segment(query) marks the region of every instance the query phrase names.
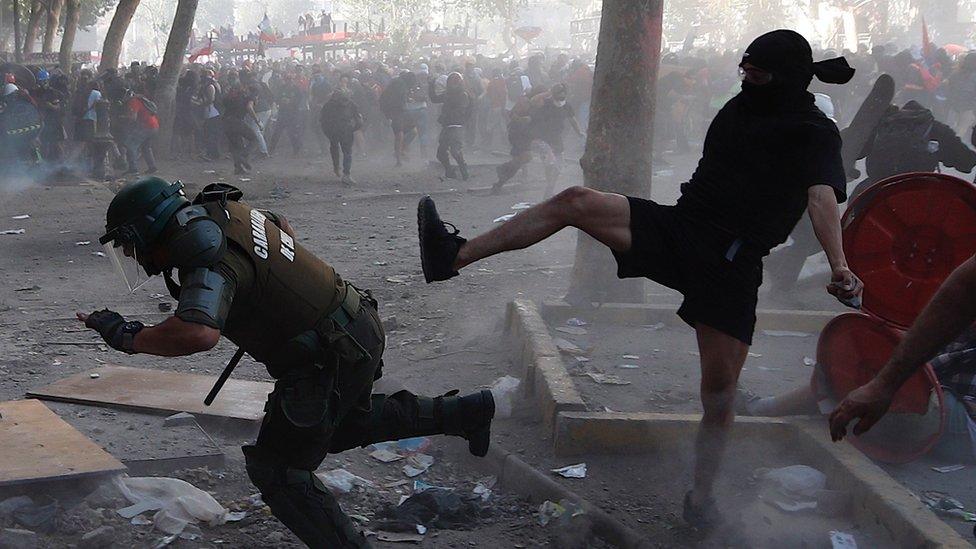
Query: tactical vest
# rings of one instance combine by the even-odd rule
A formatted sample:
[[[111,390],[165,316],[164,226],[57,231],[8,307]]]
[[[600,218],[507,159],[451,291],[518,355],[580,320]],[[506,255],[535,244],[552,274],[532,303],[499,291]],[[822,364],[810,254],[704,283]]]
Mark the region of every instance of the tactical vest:
[[[217,202],[209,202],[205,204],[209,214],[221,224],[228,244],[247,254],[254,268],[254,279],[251,288],[237,288],[223,334],[257,360],[264,362],[284,343],[303,332],[317,328],[339,305],[346,294],[347,286],[330,266],[313,255],[286,233],[282,231],[262,213],[241,202],[229,201],[223,206]]]

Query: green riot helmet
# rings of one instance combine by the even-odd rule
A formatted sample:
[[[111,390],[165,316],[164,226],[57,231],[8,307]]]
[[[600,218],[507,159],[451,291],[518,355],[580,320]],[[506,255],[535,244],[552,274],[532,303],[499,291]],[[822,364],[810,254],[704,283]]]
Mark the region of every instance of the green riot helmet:
[[[179,181],[170,183],[159,177],[146,177],[123,187],[112,200],[106,213],[106,233],[98,240],[105,248],[107,255],[113,259],[130,291],[134,290],[146,282],[148,276],[159,274],[162,270],[153,264],[151,257],[151,249],[157,242],[171,218],[181,209],[190,204],[183,191],[184,185]]]

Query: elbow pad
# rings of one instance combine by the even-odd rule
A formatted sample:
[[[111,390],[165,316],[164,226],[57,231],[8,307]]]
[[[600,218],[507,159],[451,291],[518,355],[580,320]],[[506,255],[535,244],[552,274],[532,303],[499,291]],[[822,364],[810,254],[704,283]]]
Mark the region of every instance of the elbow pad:
[[[226,282],[225,278],[218,273],[207,268],[195,268],[183,279],[179,298],[179,302],[175,315],[182,320],[201,324],[222,330],[228,314],[233,297],[230,285]]]

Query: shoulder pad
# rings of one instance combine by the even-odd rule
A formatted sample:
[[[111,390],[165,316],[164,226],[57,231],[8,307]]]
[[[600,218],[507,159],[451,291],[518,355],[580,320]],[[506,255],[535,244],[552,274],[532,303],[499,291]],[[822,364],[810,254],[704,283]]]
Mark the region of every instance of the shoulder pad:
[[[176,216],[179,227],[176,233],[168,242],[170,263],[172,267],[181,268],[209,267],[216,264],[222,257],[226,249],[226,243],[223,232],[219,224],[209,216],[206,209],[201,206],[192,206],[180,210]]]
[[[196,196],[192,202],[195,206],[201,204],[208,202],[219,202],[224,205],[229,201],[238,201],[242,199],[243,195],[243,191],[230,184],[224,183],[211,183],[203,188],[200,193]]]

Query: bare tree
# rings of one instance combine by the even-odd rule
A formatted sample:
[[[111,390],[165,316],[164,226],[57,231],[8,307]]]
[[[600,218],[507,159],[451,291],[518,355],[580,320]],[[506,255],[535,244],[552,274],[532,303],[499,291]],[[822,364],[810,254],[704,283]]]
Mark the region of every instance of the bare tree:
[[[170,147],[175,115],[174,107],[178,81],[183,62],[185,52],[188,45],[199,0],[179,0],[169,34],[164,55],[159,74],[155,98],[159,107],[161,122],[161,132],[159,142],[165,151]]]
[[[102,72],[110,68],[117,68],[119,61],[123,41],[132,18],[141,0],[120,0],[116,8],[103,44],[101,60],[98,71]]]
[[[47,8],[47,18],[44,39],[42,45],[42,52],[49,53],[53,51],[53,43],[59,27],[62,8],[64,0],[49,0],[49,4]]]
[[[34,45],[39,34],[42,17],[44,13],[44,8],[42,3],[38,0],[31,1],[31,6],[24,38],[23,48],[22,50],[25,55],[34,52]]]
[[[605,0],[603,4],[587,141],[584,155],[580,161],[586,187],[649,199],[651,186],[652,125],[655,99],[654,94],[660,60],[663,0]],[[608,249],[594,239],[580,232],[567,300],[574,303],[593,302],[644,302],[643,279],[616,280],[615,265]]]
[[[20,12],[18,0],[12,0],[12,10],[14,33],[14,51],[15,61],[18,63],[22,63],[23,59],[21,38],[20,19]]]
[[[79,21],[81,12],[80,7],[80,0],[64,0],[66,13],[63,33],[59,51],[59,64],[63,73],[70,74],[72,63],[72,55],[75,37],[79,25]]]

